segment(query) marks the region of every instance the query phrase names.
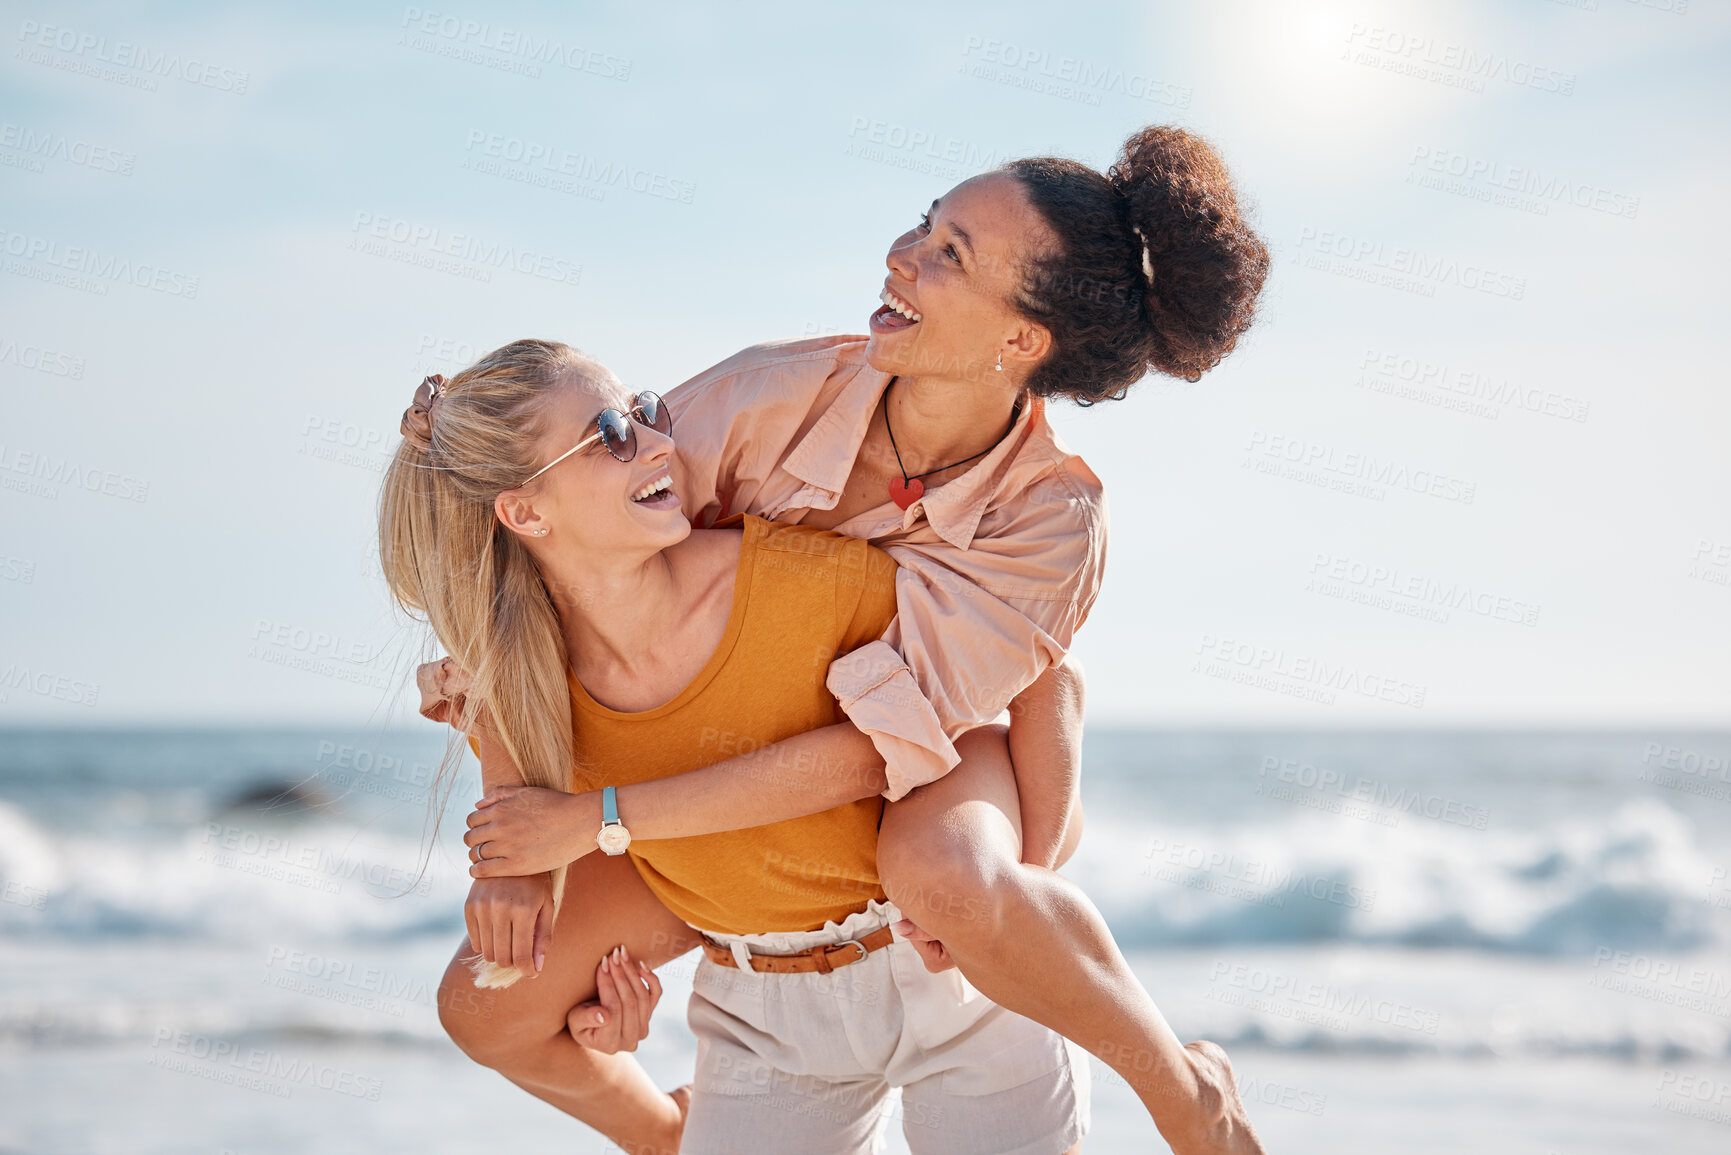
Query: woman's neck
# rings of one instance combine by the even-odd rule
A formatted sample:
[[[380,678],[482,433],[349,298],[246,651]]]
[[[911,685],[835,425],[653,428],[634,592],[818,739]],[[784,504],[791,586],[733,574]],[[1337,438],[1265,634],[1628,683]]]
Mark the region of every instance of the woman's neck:
[[[1010,381],[985,383],[934,378],[896,377],[885,394],[886,418],[910,476],[986,452],[1004,436],[1020,393]]]
[[[652,708],[676,696],[705,665],[723,635],[732,609],[733,574],[738,562],[738,531],[698,531],[645,560],[598,567],[592,558],[545,556],[538,560],[559,618],[569,666],[592,697],[611,708],[632,712]]]
[[[655,648],[681,619],[681,583],[677,582],[674,553],[684,542],[642,559],[622,559],[612,564],[556,547],[540,549],[537,562],[557,613],[571,665],[579,669],[579,660],[599,660],[609,664],[628,667]]]

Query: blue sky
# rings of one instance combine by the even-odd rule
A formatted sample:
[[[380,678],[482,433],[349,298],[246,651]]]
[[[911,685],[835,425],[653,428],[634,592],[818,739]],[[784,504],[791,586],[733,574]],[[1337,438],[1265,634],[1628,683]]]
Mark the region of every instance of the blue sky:
[[[419,637],[387,605],[372,556],[373,502],[398,419],[420,377],[526,334],[578,343],[638,387],[667,387],[755,340],[860,329],[874,305],[886,246],[935,195],[1003,158],[1054,152],[1104,165],[1136,127],[1176,122],[1210,137],[1227,157],[1277,257],[1260,325],[1228,362],[1195,386],[1150,378],[1127,402],[1090,411],[1054,407],[1054,423],[1107,483],[1113,525],[1106,589],[1076,647],[1091,675],[1091,719],[1113,723],[1338,726],[1721,724],[1731,720],[1731,414],[1723,365],[1728,25],[1723,7],[1682,2],[1227,3],[949,6],[893,19],[871,6],[307,5],[272,10],[84,4],[0,4],[0,724],[354,722],[393,714]]]

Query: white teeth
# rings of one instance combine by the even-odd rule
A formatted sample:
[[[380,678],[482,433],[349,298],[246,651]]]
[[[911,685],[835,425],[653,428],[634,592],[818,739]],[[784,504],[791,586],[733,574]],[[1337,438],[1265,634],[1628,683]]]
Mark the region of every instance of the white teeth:
[[[880,301],[895,312],[912,321],[917,322],[921,321],[921,315],[905,302],[892,294],[887,288],[880,293]]]
[[[634,495],[632,501],[642,501],[671,487],[671,480],[670,475],[664,475],[658,479],[647,484]]]

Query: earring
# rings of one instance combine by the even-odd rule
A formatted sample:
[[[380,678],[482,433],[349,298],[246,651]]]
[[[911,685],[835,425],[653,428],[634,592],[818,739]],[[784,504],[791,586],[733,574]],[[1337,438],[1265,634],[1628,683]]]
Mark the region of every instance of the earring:
[[[536,536],[544,536],[548,534],[549,530],[546,528],[541,528],[533,531]]]
[[[1002,372],[1003,368],[1002,361],[1002,352],[1000,351],[998,355],[996,366],[996,371]]]

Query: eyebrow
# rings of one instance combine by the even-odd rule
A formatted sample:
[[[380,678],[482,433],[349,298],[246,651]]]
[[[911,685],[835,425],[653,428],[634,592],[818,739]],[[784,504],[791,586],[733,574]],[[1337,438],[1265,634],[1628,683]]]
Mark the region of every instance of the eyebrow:
[[[971,258],[975,255],[975,250],[971,240],[971,236],[960,226],[952,220],[947,222],[949,227],[967,249]],[[929,211],[935,213],[939,206],[941,198],[933,200]]]

